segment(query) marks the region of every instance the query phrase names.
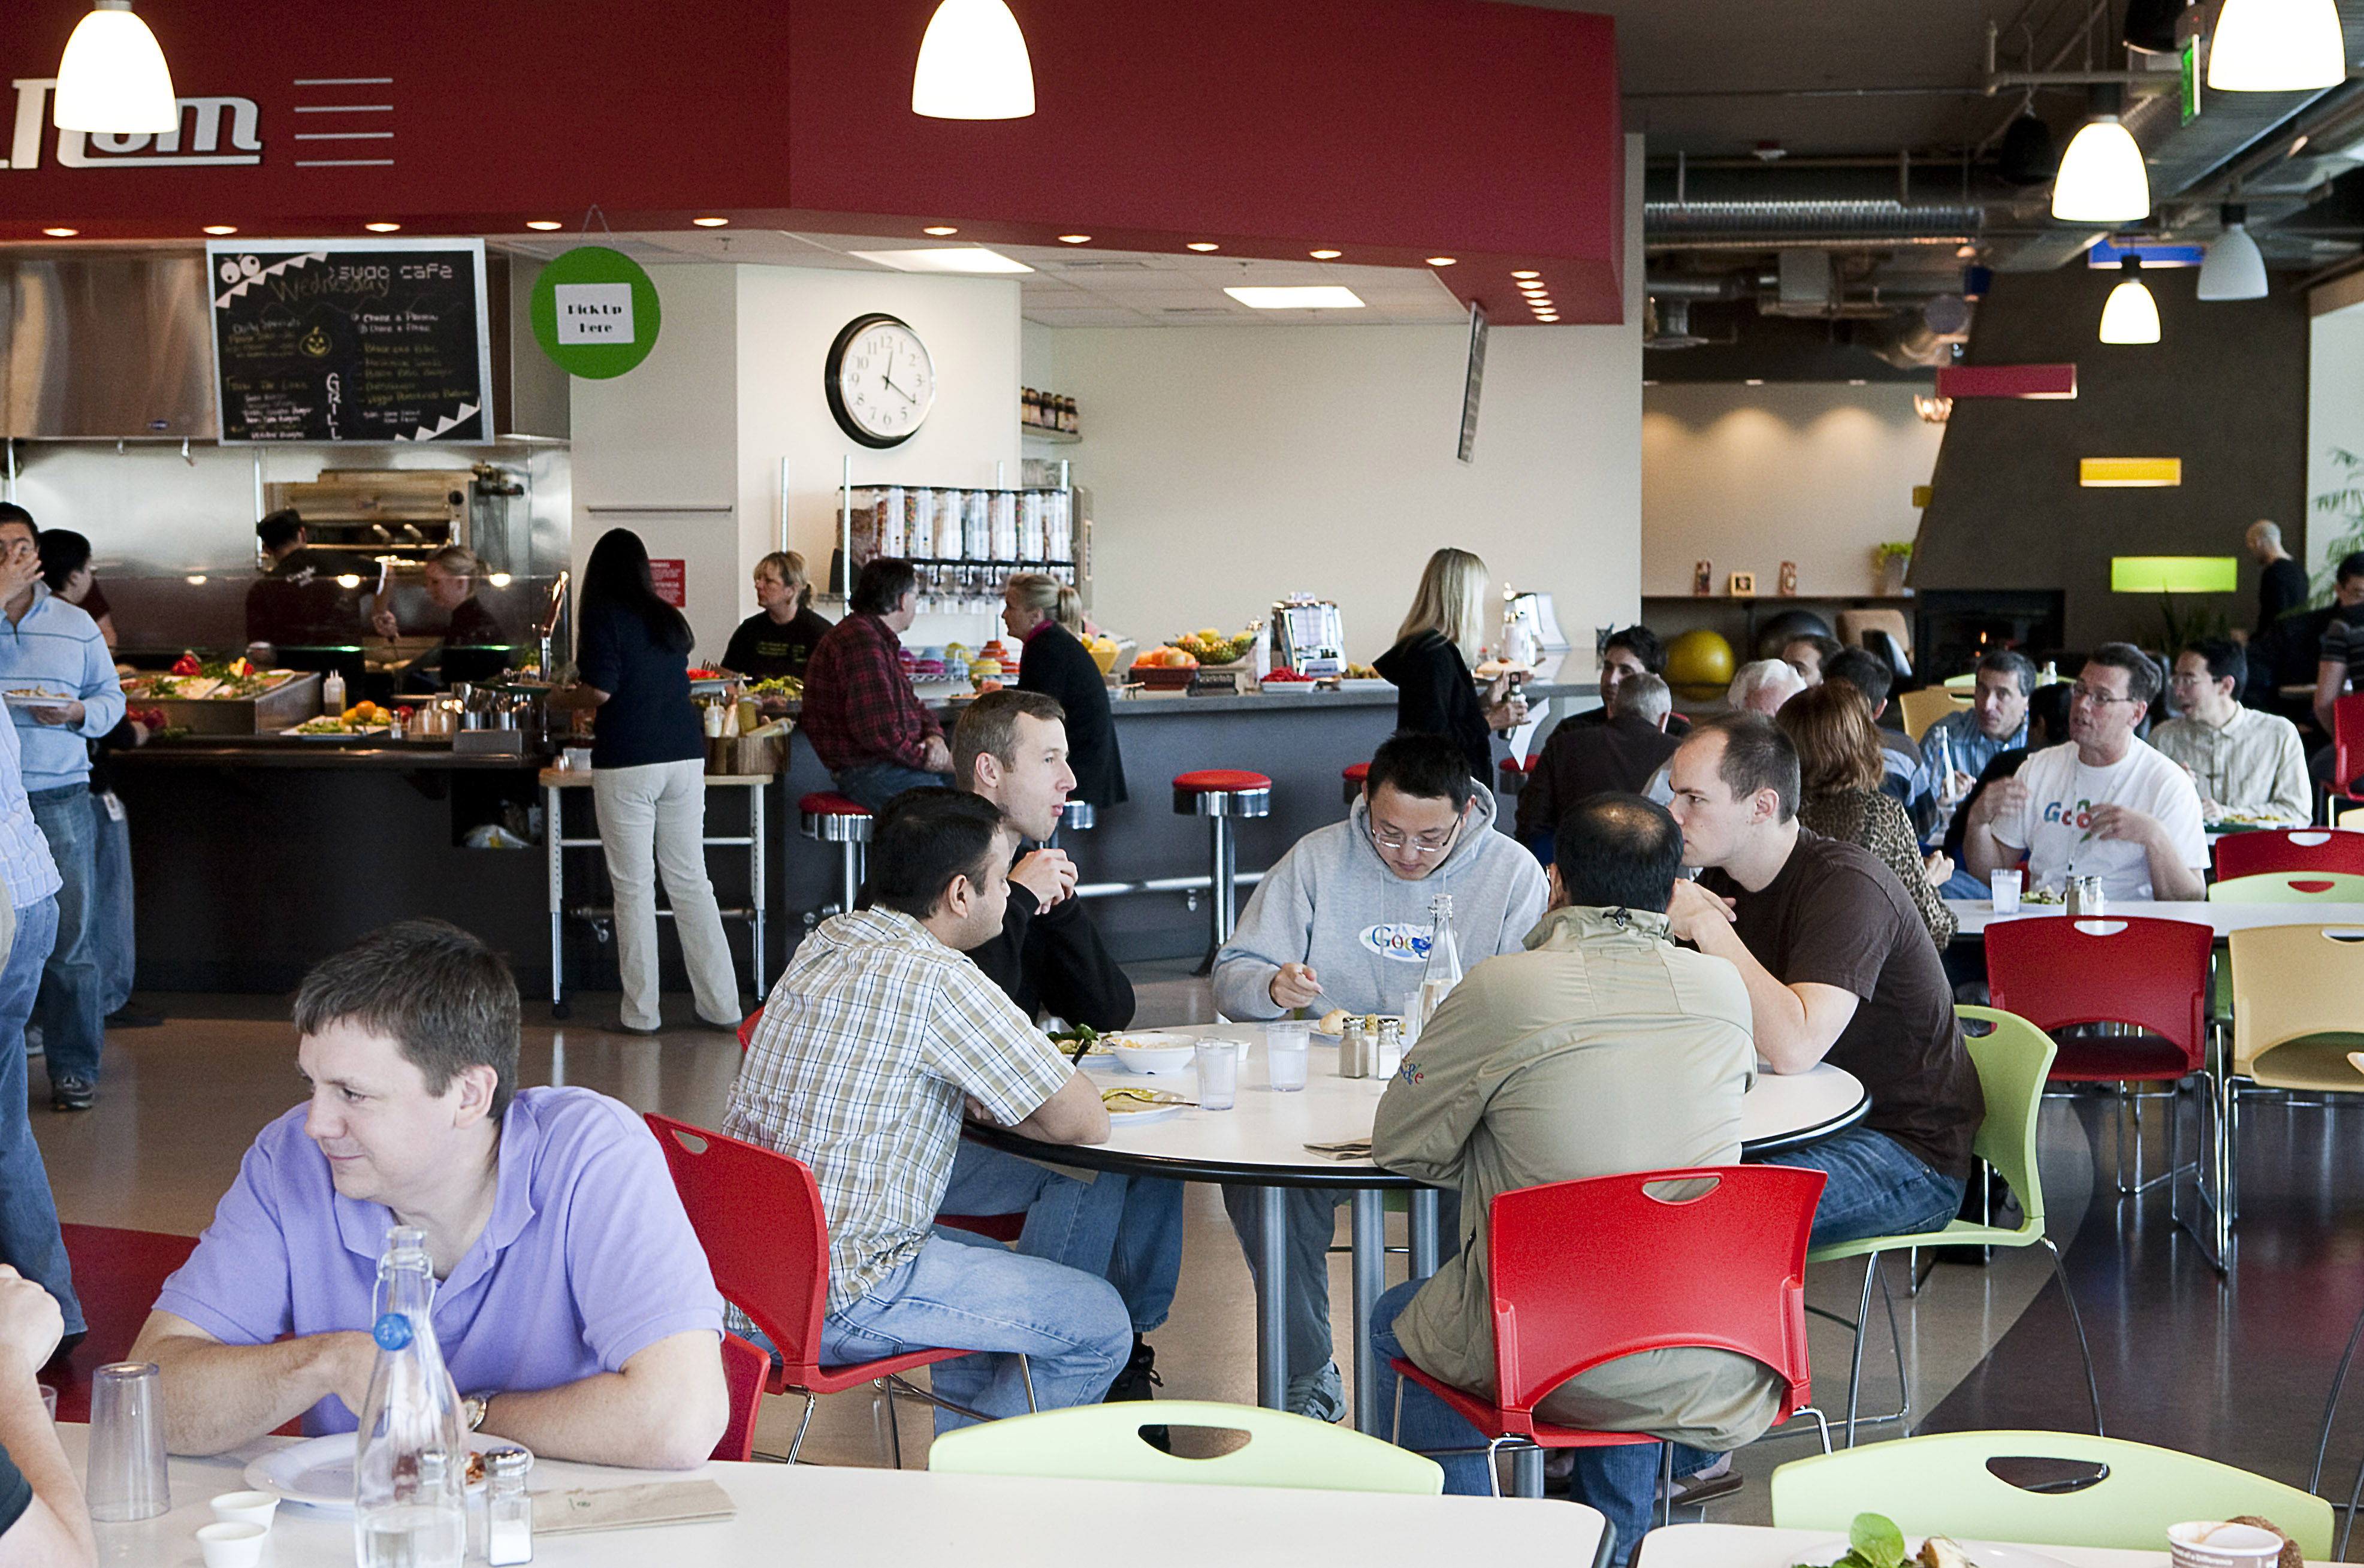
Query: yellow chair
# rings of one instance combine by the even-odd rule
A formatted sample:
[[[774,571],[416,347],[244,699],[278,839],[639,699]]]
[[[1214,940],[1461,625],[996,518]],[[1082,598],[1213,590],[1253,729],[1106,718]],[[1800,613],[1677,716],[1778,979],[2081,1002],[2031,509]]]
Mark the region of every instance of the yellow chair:
[[[1906,730],[1916,740],[1924,735],[1931,725],[1950,714],[1967,710],[1971,705],[1968,696],[1959,696],[1943,687],[1927,687],[1920,690],[1902,693],[1896,698]]]
[[[1380,1440],[1282,1411],[1208,1402],[1164,1401],[1076,1407],[971,1425],[938,1436],[931,1449],[929,1469],[937,1473],[1319,1489],[1435,1496],[1442,1492],[1444,1473],[1434,1461]],[[1246,1446],[1210,1459],[1185,1459],[1158,1451],[1139,1438],[1142,1426],[1150,1424],[1239,1429],[1250,1437]]]
[[[2335,825],[2344,828],[2364,828],[2364,806],[2341,811]]]
[[[2264,873],[2216,881],[2206,892],[2209,902],[2227,903],[2349,904],[2364,903],[2364,875],[2328,872],[2305,871]]]

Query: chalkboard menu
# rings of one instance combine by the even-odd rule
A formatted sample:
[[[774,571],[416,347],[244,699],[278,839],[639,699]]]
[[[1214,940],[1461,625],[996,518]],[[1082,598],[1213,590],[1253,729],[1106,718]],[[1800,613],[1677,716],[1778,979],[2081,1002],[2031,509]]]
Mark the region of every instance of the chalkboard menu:
[[[493,437],[487,399],[491,384],[483,241],[467,239],[416,240],[208,243],[220,439],[227,442],[486,442]]]

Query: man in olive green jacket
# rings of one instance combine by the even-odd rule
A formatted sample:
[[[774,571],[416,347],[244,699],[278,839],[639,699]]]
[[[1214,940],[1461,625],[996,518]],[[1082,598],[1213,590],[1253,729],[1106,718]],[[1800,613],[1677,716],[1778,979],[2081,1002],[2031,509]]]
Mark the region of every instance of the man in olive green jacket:
[[[1460,1193],[1463,1235],[1458,1251],[1427,1282],[1397,1287],[1376,1304],[1372,1338],[1382,1366],[1399,1354],[1449,1384],[1490,1396],[1496,1385],[1486,1229],[1491,1199],[1502,1191],[1622,1172],[1739,1162],[1742,1101],[1754,1072],[1750,999],[1730,962],[1675,946],[1664,912],[1681,863],[1682,834],[1665,809],[1635,795],[1604,794],[1581,802],[1563,821],[1556,841],[1551,907],[1519,952],[1489,959],[1473,969],[1432,1018],[1381,1100],[1372,1150],[1379,1165]],[[1783,1385],[1768,1366],[1727,1351],[1676,1349],[1625,1357],[1566,1382],[1537,1407],[1544,1419],[1588,1428],[1654,1433],[1696,1449],[1725,1451],[1756,1438],[1777,1416]],[[1605,1512],[1617,1528],[1620,1562],[1646,1526],[1659,1462],[1653,1445],[1578,1450],[1573,1493]],[[1432,1451],[1483,1444],[1481,1436],[1417,1385],[1403,1390],[1399,1442]],[[1446,1458],[1447,1492],[1487,1493],[1482,1457]],[[1394,1409],[1395,1375],[1382,1372],[1381,1408]],[[1696,1470],[1710,1455],[1678,1451],[1678,1471]]]

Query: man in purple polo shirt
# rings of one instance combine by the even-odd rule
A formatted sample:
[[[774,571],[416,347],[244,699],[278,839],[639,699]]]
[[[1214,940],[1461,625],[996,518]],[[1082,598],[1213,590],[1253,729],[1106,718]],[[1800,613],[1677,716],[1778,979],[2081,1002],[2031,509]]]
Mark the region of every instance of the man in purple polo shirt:
[[[516,1090],[519,997],[507,965],[474,938],[441,921],[413,920],[384,928],[307,974],[295,1005],[299,1064],[312,1095],[262,1130],[189,1262],[168,1280],[129,1356],[162,1367],[169,1448],[206,1455],[248,1443],[300,1414],[307,1435],[353,1429],[374,1365],[373,1289],[385,1230],[396,1224],[425,1229],[439,1282],[431,1318],[471,1429],[511,1440],[547,1456],[645,1468],[685,1468],[706,1461],[728,1418],[728,1399],[719,1355],[721,1303],[654,1139],[619,1102],[574,1087]]]

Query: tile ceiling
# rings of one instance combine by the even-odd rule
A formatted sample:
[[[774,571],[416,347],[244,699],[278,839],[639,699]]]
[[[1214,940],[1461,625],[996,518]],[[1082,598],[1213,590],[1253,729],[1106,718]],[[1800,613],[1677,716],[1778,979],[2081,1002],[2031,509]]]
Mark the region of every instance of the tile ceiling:
[[[1102,250],[1087,246],[1002,246],[992,249],[1037,270],[1017,276],[1025,320],[1054,327],[1104,327],[1295,325],[1356,326],[1457,323],[1466,318],[1465,309],[1431,271],[1307,261],[1300,262]],[[891,271],[849,252],[961,244],[957,238],[854,237],[765,230],[719,230],[495,238],[490,244],[514,254],[544,259],[585,242],[608,244],[647,265],[695,262],[737,262],[878,272]],[[1221,292],[1230,285],[1344,284],[1366,302],[1361,310],[1254,310]]]

